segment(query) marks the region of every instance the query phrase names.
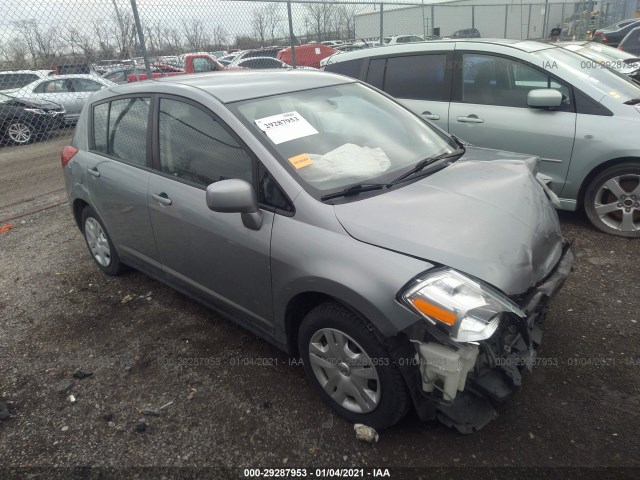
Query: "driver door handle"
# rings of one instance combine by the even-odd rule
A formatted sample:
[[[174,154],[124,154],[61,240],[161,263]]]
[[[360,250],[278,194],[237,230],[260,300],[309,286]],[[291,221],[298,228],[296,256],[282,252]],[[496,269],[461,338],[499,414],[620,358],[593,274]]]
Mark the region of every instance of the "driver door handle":
[[[426,112],[422,112],[422,116],[426,119],[431,120],[439,120],[441,115],[433,114],[429,111],[424,111]]]
[[[172,204],[172,200],[170,199],[166,193],[163,192],[159,194],[154,193],[152,194],[152,198],[161,204],[164,205],[168,206]]]
[[[467,116],[458,116],[457,119],[458,122],[467,123],[484,123],[484,119],[478,118],[478,116],[474,114],[471,114]]]

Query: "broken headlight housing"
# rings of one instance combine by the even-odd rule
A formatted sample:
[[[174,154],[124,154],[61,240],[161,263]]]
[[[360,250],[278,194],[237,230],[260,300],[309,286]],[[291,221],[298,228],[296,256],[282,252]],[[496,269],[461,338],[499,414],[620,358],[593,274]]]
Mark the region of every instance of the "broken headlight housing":
[[[447,268],[425,273],[411,286],[401,294],[402,300],[413,310],[434,325],[439,325],[449,332],[450,337],[457,342],[472,342],[487,339],[496,331],[504,314],[510,312],[522,317],[525,316],[518,306],[498,290],[471,278],[455,270]]]

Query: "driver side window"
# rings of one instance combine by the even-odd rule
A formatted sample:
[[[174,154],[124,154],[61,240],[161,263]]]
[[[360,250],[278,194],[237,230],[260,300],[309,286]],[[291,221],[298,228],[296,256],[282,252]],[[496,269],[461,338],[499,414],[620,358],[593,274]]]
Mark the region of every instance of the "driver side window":
[[[480,54],[465,54],[462,63],[463,74],[462,95],[462,101],[468,103],[514,107],[528,108],[527,95],[531,90],[551,88],[560,91],[564,96],[563,106],[570,106],[570,93],[568,87],[557,82],[542,71],[520,62],[502,57]]]

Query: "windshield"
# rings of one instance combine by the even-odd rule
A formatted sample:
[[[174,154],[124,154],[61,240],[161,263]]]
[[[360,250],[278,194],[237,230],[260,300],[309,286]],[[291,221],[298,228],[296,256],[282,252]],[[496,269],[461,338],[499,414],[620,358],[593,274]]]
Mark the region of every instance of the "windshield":
[[[309,90],[238,102],[229,107],[256,136],[273,151],[305,188],[318,195],[358,184],[388,182],[418,162],[427,158],[455,151],[459,147],[454,141],[390,99],[361,84],[353,83]]]
[[[583,56],[560,47],[549,48],[532,53],[539,59],[541,67],[555,74],[558,70],[565,72],[568,76],[582,80],[601,93],[622,103],[626,101],[640,97],[640,87],[629,78],[606,65],[587,59]]]
[[[615,70],[621,70],[623,71],[634,70],[638,68],[636,64],[640,61],[636,56],[618,49],[604,45],[594,43],[590,43],[585,45],[569,45],[564,48],[573,51],[605,66],[607,66]]]

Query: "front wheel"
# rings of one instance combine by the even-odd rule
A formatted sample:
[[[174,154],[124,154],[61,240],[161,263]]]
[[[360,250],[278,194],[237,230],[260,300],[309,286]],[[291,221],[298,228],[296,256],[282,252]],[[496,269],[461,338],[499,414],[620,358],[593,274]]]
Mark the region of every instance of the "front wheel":
[[[585,194],[585,211],[591,223],[603,232],[623,237],[640,238],[640,163],[625,163],[610,167],[595,177],[589,185]]]
[[[6,128],[6,135],[9,140],[13,143],[18,145],[22,145],[30,143],[33,139],[35,133],[33,127],[29,124],[25,122],[21,121],[11,121]]]
[[[403,418],[410,408],[409,393],[402,377],[384,345],[375,334],[372,325],[337,303],[329,302],[320,305],[307,314],[301,325],[298,338],[298,345],[308,380],[326,403],[338,414],[353,423],[362,423],[377,429],[389,428]]]

